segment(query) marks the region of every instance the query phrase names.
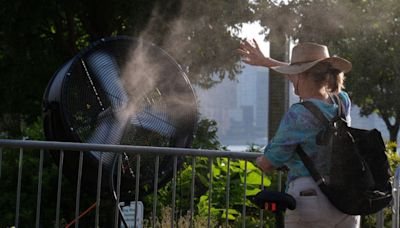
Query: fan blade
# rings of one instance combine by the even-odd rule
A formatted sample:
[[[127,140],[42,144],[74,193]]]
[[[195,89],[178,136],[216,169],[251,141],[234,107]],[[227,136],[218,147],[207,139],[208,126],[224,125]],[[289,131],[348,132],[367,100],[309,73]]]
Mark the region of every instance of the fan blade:
[[[126,126],[127,120],[123,120],[119,118],[115,118],[114,114],[110,108],[109,108],[99,114],[97,122],[97,127],[93,131],[92,135],[88,138],[87,143],[109,144],[119,144],[123,134],[125,126]]]
[[[121,82],[119,74],[120,70],[116,61],[115,58],[108,53],[104,51],[96,51],[88,56],[87,59],[88,64],[91,71],[94,75],[97,80],[101,85],[103,90],[111,104],[112,110],[117,110],[125,108],[128,101],[128,95],[125,90]]]
[[[140,126],[142,128],[156,132],[157,132],[162,135],[168,137],[173,137],[176,132],[176,128],[171,122],[165,112],[158,111],[153,108],[147,107],[142,111],[140,112],[135,115],[130,119],[130,123],[136,126]]]

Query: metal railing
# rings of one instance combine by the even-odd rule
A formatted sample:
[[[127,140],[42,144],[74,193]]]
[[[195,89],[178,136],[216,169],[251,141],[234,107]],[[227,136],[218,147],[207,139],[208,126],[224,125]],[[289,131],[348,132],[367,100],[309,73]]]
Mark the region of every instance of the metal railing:
[[[101,152],[100,156],[106,153],[114,153],[118,154],[116,191],[114,204],[113,227],[120,227],[120,212],[119,208],[121,179],[121,166],[124,153],[136,157],[136,165],[135,174],[141,174],[141,158],[150,155],[155,157],[154,166],[154,181],[151,216],[149,223],[151,227],[156,227],[157,214],[159,214],[158,201],[159,194],[157,185],[160,162],[160,156],[166,155],[173,156],[173,171],[171,183],[171,212],[170,227],[177,227],[176,205],[177,197],[176,193],[178,169],[178,157],[191,157],[191,173],[189,213],[190,221],[189,227],[194,227],[195,203],[195,192],[196,186],[195,179],[197,158],[202,157],[208,158],[208,190],[207,227],[212,227],[212,222],[213,170],[213,160],[220,158],[227,158],[226,166],[227,168],[225,188],[225,221],[222,227],[229,227],[229,218],[231,186],[231,162],[236,159],[244,161],[244,173],[248,174],[248,161],[254,161],[260,153],[248,152],[239,152],[175,148],[136,146],[93,144],[61,142],[18,140],[0,140],[0,186],[5,183],[6,177],[2,166],[5,162],[5,149],[19,151],[16,191],[15,214],[15,224],[0,224],[1,225],[12,225],[18,227],[34,226],[32,224],[20,224],[21,210],[23,179],[23,172],[30,172],[24,169],[24,154],[28,149],[30,153],[39,153],[36,194],[35,227],[43,227],[43,198],[43,187],[43,169],[47,150],[59,151],[57,184],[52,187],[57,189],[53,221],[55,227],[62,227],[65,221],[61,225],[61,215],[63,195],[63,167],[66,152],[75,151],[79,152],[79,161],[77,167],[78,173],[75,192],[75,207],[74,220],[64,227],[79,226],[80,218],[95,207],[94,220],[94,227],[100,227],[100,211],[102,199],[102,165],[100,157],[97,174],[97,181],[95,202],[84,212],[80,211],[82,198],[81,192],[82,170],[85,166],[83,159],[84,153],[91,151]],[[393,191],[394,197],[392,227],[398,227],[399,221],[399,198],[398,191],[400,176],[400,168],[396,172]],[[246,216],[247,212],[246,199],[247,175],[243,175],[243,186],[233,186],[243,188],[243,205],[241,211],[241,226],[246,227]],[[135,175],[135,199],[134,212],[138,211],[140,175]],[[266,216],[263,211],[259,209],[259,226],[264,228]],[[376,227],[383,227],[383,213],[378,213]],[[260,179],[260,186],[264,187],[264,175]]]
[[[395,172],[395,174],[393,184],[393,198],[392,217],[392,228],[396,228],[400,227],[399,219],[400,213],[399,209],[400,203],[400,194],[399,190],[400,184],[400,167],[398,167]]]
[[[247,161],[255,160],[259,153],[204,150],[181,148],[152,147],[140,146],[110,145],[61,142],[19,140],[0,140],[0,186],[5,178],[2,166],[5,162],[3,154],[5,149],[19,150],[15,211],[15,227],[24,227],[28,224],[21,224],[20,220],[22,187],[23,185],[22,176],[24,172],[30,172],[24,169],[24,155],[28,149],[30,153],[39,153],[37,192],[36,193],[36,204],[35,227],[42,227],[41,217],[42,213],[43,165],[46,150],[59,151],[58,170],[58,177],[56,186],[53,187],[57,189],[56,200],[54,226],[61,227],[61,210],[64,191],[63,186],[63,173],[65,158],[67,152],[75,151],[79,152],[79,161],[76,167],[78,174],[76,186],[75,211],[73,225],[78,228],[80,218],[83,214],[80,209],[81,199],[81,192],[82,170],[84,167],[83,157],[85,152],[94,151],[104,153],[114,153],[118,154],[116,193],[116,198],[114,206],[113,226],[118,228],[120,221],[120,212],[118,204],[120,200],[121,172],[121,164],[124,154],[128,154],[136,157],[136,169],[135,173],[140,173],[140,158],[146,156],[155,156],[154,186],[151,225],[155,227],[156,216],[159,208],[157,208],[158,186],[158,171],[160,163],[160,156],[165,155],[173,156],[173,174],[171,182],[172,193],[171,204],[171,227],[176,227],[176,207],[175,203],[177,199],[176,193],[178,169],[177,161],[178,157],[187,156],[192,157],[191,161],[192,168],[190,203],[190,226],[193,227],[195,207],[194,201],[196,184],[195,182],[196,168],[196,158],[200,157],[204,157],[208,158],[208,203],[207,224],[208,228],[212,226],[211,210],[212,206],[213,180],[213,159],[223,157],[228,158],[227,165],[226,190],[225,227],[228,227],[229,222],[228,217],[230,194],[229,190],[230,182],[230,162],[234,159],[239,159],[245,161],[244,173],[247,173]],[[99,226],[101,198],[102,165],[99,158],[99,164],[97,172],[96,203],[90,207],[95,207],[95,227]],[[138,211],[138,203],[140,179],[140,175],[136,175],[135,192],[135,211]],[[246,191],[243,191],[243,198],[242,217],[246,218]],[[242,219],[242,227],[246,227],[246,219]],[[239,186],[246,190],[246,176],[245,174],[244,186]],[[262,215],[260,223],[264,223]]]

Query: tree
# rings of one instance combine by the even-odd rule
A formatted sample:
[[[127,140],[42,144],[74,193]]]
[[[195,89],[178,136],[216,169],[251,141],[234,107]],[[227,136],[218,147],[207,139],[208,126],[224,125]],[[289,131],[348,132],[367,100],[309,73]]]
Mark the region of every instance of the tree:
[[[20,134],[20,123],[24,121],[32,122],[40,115],[41,99],[47,83],[55,71],[66,61],[77,53],[77,51],[100,37],[127,33],[127,28],[133,35],[144,28],[149,21],[149,17],[155,4],[161,4],[160,13],[168,12],[172,15],[176,15],[180,7],[172,7],[172,3],[179,4],[179,1],[113,1],[89,1],[59,1],[44,3],[40,3],[33,1],[16,1],[12,2],[2,1],[0,36],[0,80],[4,83],[0,83],[0,96],[3,101],[0,105],[0,128],[2,132],[7,132],[12,138]],[[135,25],[135,29],[130,28]]]
[[[400,8],[396,2],[392,0],[383,1],[371,0],[356,0],[352,1],[338,0],[314,0],[298,1],[294,0],[287,3],[273,4],[275,1],[258,1],[259,5],[257,9],[262,23],[269,28],[281,31],[286,35],[302,41],[308,41],[322,43],[328,45],[332,55],[336,54],[352,61],[353,67],[346,80],[346,88],[355,104],[361,108],[360,114],[366,116],[375,113],[384,121],[390,134],[390,141],[396,142],[400,124],[400,108],[396,99],[400,92],[398,84],[399,70],[398,64],[399,55],[397,51],[400,46],[398,39],[400,18],[399,19]]]
[[[361,27],[355,31],[354,39],[350,39],[347,50],[350,54],[349,57],[353,59],[353,69],[347,80],[349,84],[349,91],[355,103],[361,107],[361,114],[366,116],[375,113],[383,120],[390,134],[390,141],[397,142],[397,138],[400,124],[400,105],[397,99],[400,95],[399,85],[400,69],[398,62],[400,55],[398,51],[400,47],[398,36],[400,32],[400,7],[392,1],[386,1],[383,3],[376,1],[369,1],[362,10],[366,13],[363,14]]]
[[[225,77],[233,78],[240,69],[239,58],[233,51],[238,45],[239,39],[232,36],[227,28],[240,29],[240,23],[250,21],[253,14],[247,1],[222,1],[214,0],[200,1],[190,0],[186,1],[172,0],[100,1],[87,0],[81,1],[58,1],[46,3],[40,3],[33,1],[20,0],[9,2],[3,0],[0,18],[2,22],[0,26],[0,80],[5,83],[0,83],[0,96],[3,101],[0,105],[0,131],[8,133],[8,137],[17,137],[21,134],[20,125],[24,122],[31,123],[40,115],[42,96],[47,83],[56,70],[80,50],[101,37],[121,35],[127,35],[142,38],[152,42],[166,50],[188,71],[191,81],[206,88],[213,86]],[[220,76],[215,80],[212,76],[215,72]]]

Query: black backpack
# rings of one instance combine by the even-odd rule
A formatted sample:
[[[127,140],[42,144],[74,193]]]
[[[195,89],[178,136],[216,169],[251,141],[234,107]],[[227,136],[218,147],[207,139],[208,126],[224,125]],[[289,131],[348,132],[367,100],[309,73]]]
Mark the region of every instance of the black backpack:
[[[389,204],[392,199],[392,188],[389,178],[391,177],[389,164],[385,152],[385,145],[382,139],[381,133],[376,129],[368,130],[352,128],[347,125],[342,109],[342,103],[339,97],[335,96],[336,103],[338,104],[338,115],[329,120],[325,117],[319,108],[309,101],[300,103],[311,112],[325,127],[317,136],[316,141],[318,145],[323,145],[327,146],[329,154],[328,175],[321,175],[311,159],[303,150],[299,145],[296,151],[323,193],[326,195],[329,200],[337,209],[346,214],[353,215],[366,215],[378,212]]]

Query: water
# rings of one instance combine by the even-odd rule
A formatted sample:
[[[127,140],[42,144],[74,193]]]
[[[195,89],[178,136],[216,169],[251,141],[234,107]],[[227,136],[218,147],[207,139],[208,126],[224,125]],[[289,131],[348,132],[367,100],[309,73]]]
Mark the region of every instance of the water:
[[[229,151],[238,152],[244,152],[249,150],[250,146],[248,145],[228,145],[227,148]],[[266,145],[256,145],[256,148],[261,151],[263,151],[265,146]]]

